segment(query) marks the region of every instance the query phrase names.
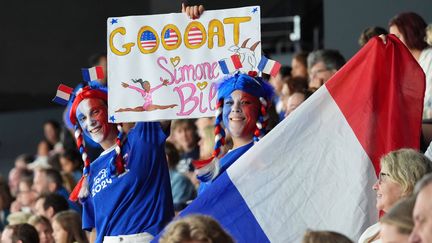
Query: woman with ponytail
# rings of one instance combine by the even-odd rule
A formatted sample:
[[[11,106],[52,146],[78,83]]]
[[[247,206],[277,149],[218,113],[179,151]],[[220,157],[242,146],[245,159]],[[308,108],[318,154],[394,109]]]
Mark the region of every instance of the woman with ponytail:
[[[268,121],[268,117],[267,110],[271,103],[271,99],[274,93],[272,87],[260,77],[255,77],[256,73],[250,71],[250,75],[238,73],[222,81],[218,87],[218,92],[216,109],[215,132],[215,148],[211,158],[207,160],[194,162],[194,165],[197,170],[198,178],[201,182],[199,190],[199,194],[206,190],[214,180],[238,159],[243,154],[248,150],[265,134]],[[222,147],[225,143],[225,130],[231,135],[233,143],[232,149],[222,156],[221,151]]]
[[[135,242],[146,242],[153,238],[172,218],[174,214],[171,192],[170,182],[164,148],[169,129],[169,123],[151,122],[139,122],[125,135],[121,125],[109,123],[107,117],[107,94],[105,89],[90,84],[77,91],[72,102],[69,117],[75,128],[75,135],[78,148],[84,162],[83,176],[71,194],[71,201],[79,198],[83,206],[83,229],[96,231],[96,242],[115,240],[122,238]],[[87,155],[85,145],[83,141],[83,133],[101,146],[104,150],[98,158],[91,162]]]

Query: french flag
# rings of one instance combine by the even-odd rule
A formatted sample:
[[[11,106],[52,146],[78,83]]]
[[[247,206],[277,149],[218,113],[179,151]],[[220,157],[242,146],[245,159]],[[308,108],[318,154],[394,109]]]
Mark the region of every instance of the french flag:
[[[58,87],[56,94],[56,97],[52,100],[55,102],[62,105],[66,105],[70,99],[71,95],[73,91],[73,88],[67,86],[62,84],[61,83]]]
[[[419,148],[425,79],[423,71],[405,46],[393,35],[389,35],[385,44],[378,36],[367,43],[356,55],[323,86],[268,134],[241,157],[224,173],[217,178],[212,186],[195,200],[181,213],[181,217],[191,214],[206,214],[216,218],[229,233],[239,242],[300,242],[306,229],[337,231],[346,235],[356,242],[365,228],[377,222],[376,195],[372,189],[380,170],[379,159],[388,152],[402,148]]]
[[[232,73],[241,68],[242,68],[242,63],[241,63],[239,55],[235,54],[236,55],[232,55],[230,58],[226,58],[219,61],[219,65],[221,69],[224,74],[228,74]]]
[[[84,68],[82,70],[82,74],[84,81],[89,82],[100,79],[99,80],[104,78],[103,68],[101,66],[97,66],[88,69]]]
[[[262,56],[262,57],[259,64],[258,65],[258,69],[262,72],[270,75],[274,77],[276,76],[279,71],[280,67],[281,69],[281,65],[279,62],[269,59],[264,56]]]

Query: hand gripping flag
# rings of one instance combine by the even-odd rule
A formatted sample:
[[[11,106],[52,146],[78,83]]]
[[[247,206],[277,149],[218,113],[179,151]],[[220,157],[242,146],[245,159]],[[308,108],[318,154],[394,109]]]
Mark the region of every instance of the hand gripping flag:
[[[262,57],[259,64],[258,65],[258,69],[262,72],[270,75],[273,77],[275,77],[279,71],[281,65],[279,62],[269,59],[264,56],[262,56]]]
[[[241,157],[224,173],[215,180],[211,187],[191,203],[180,215],[184,216],[199,213],[211,215],[239,242],[299,242],[306,229],[323,230],[331,230],[343,233],[356,241],[365,228],[378,221],[378,213],[375,207],[376,194],[372,191],[372,185],[377,179],[380,157],[389,152],[403,147],[419,149],[419,143],[425,81],[425,75],[416,61],[404,45],[394,35],[388,35],[386,44],[378,37],[373,39],[364,47],[322,87],[268,134]]]
[[[88,69],[84,68],[82,70],[82,74],[84,81],[89,82],[100,79],[102,79],[104,78],[103,69],[101,66],[97,66]]]

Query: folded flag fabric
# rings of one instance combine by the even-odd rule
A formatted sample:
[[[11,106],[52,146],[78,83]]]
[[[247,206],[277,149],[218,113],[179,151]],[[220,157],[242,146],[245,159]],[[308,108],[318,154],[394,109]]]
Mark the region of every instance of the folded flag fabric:
[[[214,181],[212,185],[183,211],[180,216],[200,213],[209,215],[217,219],[228,232],[239,242],[300,242],[306,229],[338,231],[356,241],[364,230],[378,220],[378,213],[375,207],[376,195],[372,189],[380,169],[379,164],[380,157],[389,152],[403,147],[419,149],[425,78],[423,71],[405,46],[394,35],[388,35],[386,44],[378,37],[373,39],[364,47],[322,87]]]
[[[281,69],[281,65],[279,62],[269,59],[264,56],[262,56],[262,57],[259,64],[258,65],[258,69],[262,72],[270,75],[274,77],[276,76],[279,71],[280,67]]]
[[[88,69],[84,68],[82,70],[82,74],[84,81],[88,82],[104,78],[103,69],[101,66],[97,66]]]
[[[55,102],[61,105],[66,105],[70,99],[71,95],[73,91],[73,88],[67,86],[62,84],[61,83],[58,87],[56,94],[56,97],[52,100]]]
[[[241,63],[239,55],[235,54],[230,57],[231,58],[226,58],[219,61],[219,65],[221,69],[224,74],[228,74],[232,73],[241,68],[242,68],[242,63]]]

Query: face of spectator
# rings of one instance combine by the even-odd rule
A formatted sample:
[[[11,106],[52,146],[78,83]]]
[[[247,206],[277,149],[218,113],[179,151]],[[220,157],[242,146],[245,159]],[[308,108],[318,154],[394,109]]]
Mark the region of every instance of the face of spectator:
[[[379,226],[381,226],[380,231],[380,238],[382,242],[383,243],[406,242],[408,242],[409,235],[400,233],[398,229],[395,225],[385,224],[387,223],[383,223]]]
[[[48,216],[43,206],[44,202],[44,199],[38,199],[35,204],[34,207],[34,213],[37,215],[43,216],[48,218],[52,218]]]
[[[269,82],[274,88],[276,93],[279,94],[281,93],[283,85],[282,76],[279,72],[275,77],[270,77]]]
[[[293,58],[291,64],[292,67],[291,72],[291,76],[294,77],[300,77],[307,78],[308,76],[307,67],[305,66],[295,58]]]
[[[337,71],[335,70],[328,70],[324,62],[320,61],[311,67],[310,70],[309,76],[310,80],[309,87],[318,89],[320,87],[332,77],[332,75]]]
[[[98,143],[105,149],[109,148],[115,144],[115,138],[116,134],[115,129],[113,124],[108,123],[108,119],[107,108],[104,102],[99,99],[92,98],[88,99],[84,99],[77,107],[76,116],[78,121],[84,133],[90,137],[94,142]]]
[[[35,174],[33,180],[33,190],[37,192],[39,195],[43,193],[47,193],[50,192],[47,177],[46,179],[46,174],[40,171],[35,171]]]
[[[66,232],[56,220],[55,219],[52,223],[53,231],[53,236],[55,240],[55,242],[67,242],[68,233]]]
[[[377,194],[377,200],[376,207],[378,210],[382,210],[386,212],[402,197],[403,193],[401,185],[394,181],[390,179],[389,174],[386,169],[387,168],[382,168],[379,177],[377,181],[373,186],[373,190],[375,190]]]
[[[38,233],[39,237],[40,243],[54,243],[53,232],[52,228],[49,226],[43,223],[39,223],[35,225],[35,227]]]
[[[60,157],[60,164],[63,172],[70,173],[72,173],[74,170],[74,165],[72,161],[64,157]]]
[[[12,243],[12,238],[13,230],[8,228],[6,228],[2,233],[1,238],[1,242],[4,243]]]
[[[17,198],[21,205],[26,206],[31,206],[34,202],[36,198],[36,193],[32,188],[28,186],[28,184],[22,181],[19,184],[19,192]]]
[[[174,129],[173,133],[176,143],[178,143],[179,144],[181,149],[187,152],[194,148],[196,144],[194,144],[195,142],[195,132],[192,127],[190,127],[187,123],[183,123],[178,126]]]
[[[9,172],[8,181],[8,183],[10,191],[13,196],[16,196],[18,191],[18,186],[20,177],[20,173],[18,169],[14,168]]]
[[[49,123],[48,123],[44,125],[44,135],[46,139],[47,139],[49,143],[53,145],[58,142],[58,135],[54,127]]]
[[[417,197],[415,205],[413,212],[413,217],[415,226],[410,236],[410,242],[421,242],[425,243],[428,242],[432,242],[432,199],[431,201],[432,195],[432,184],[430,184],[421,190]]]
[[[390,25],[389,32],[391,34],[393,34],[401,40],[401,42],[405,44],[406,46],[406,43],[404,37],[396,25],[392,25],[391,27]]]
[[[300,93],[296,92],[298,93],[294,93],[287,98],[286,109],[285,116],[287,116],[293,111],[302,103],[305,101],[305,97],[304,94]]]
[[[223,111],[223,121],[225,126],[229,131],[233,139],[234,143],[236,139],[248,140],[253,138],[253,134],[256,127],[256,122],[258,118],[260,104],[257,98],[245,92],[239,90],[235,90],[231,95],[224,100]]]

